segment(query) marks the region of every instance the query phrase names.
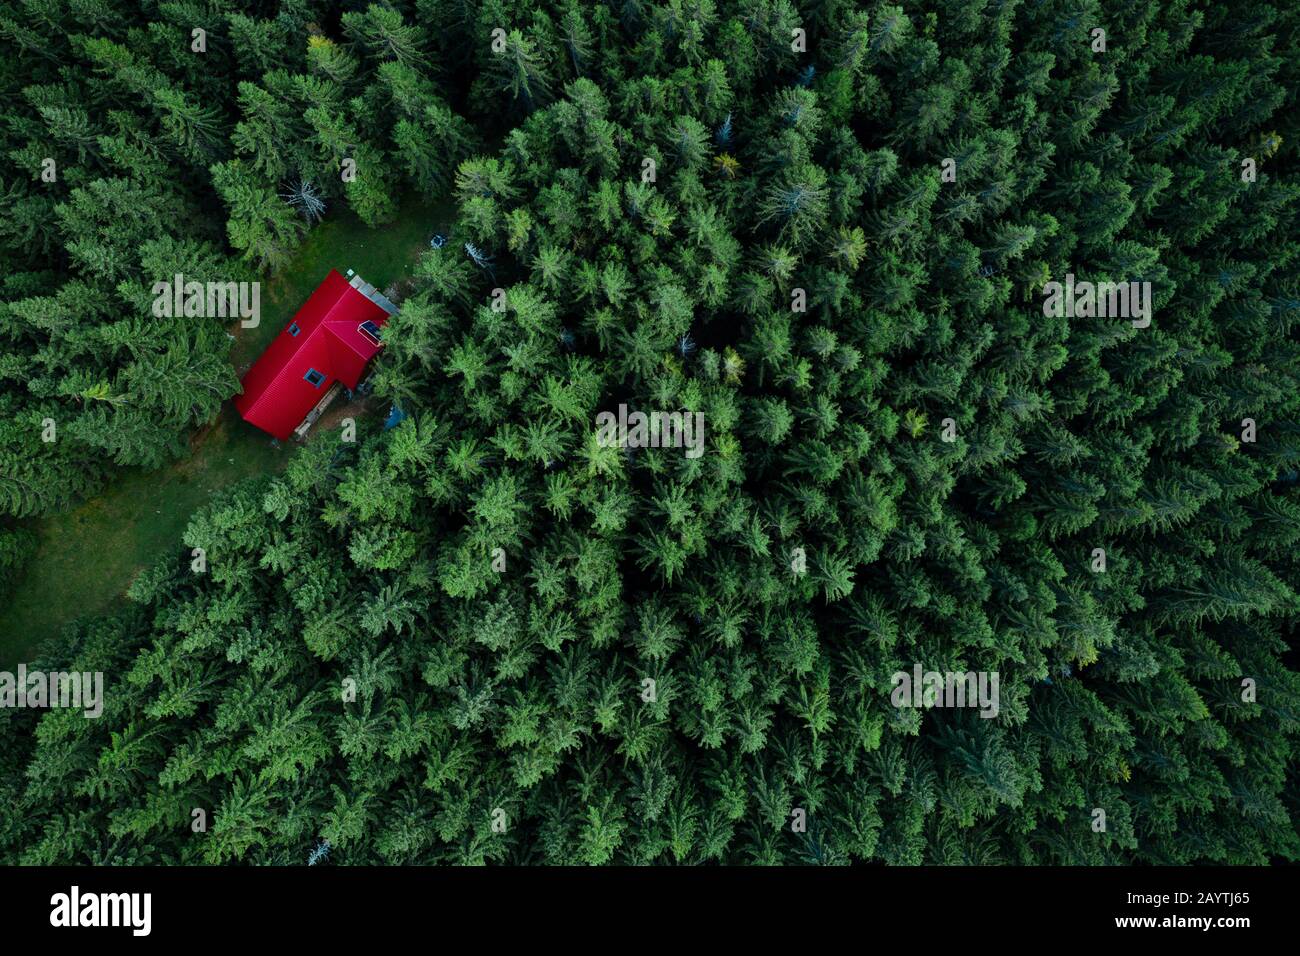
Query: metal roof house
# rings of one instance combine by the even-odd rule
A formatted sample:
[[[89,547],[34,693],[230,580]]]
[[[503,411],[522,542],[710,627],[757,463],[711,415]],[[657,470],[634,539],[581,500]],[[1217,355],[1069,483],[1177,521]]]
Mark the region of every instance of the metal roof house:
[[[390,315],[397,314],[396,306],[357,275],[349,281],[336,270],[332,269],[290,322],[252,366],[242,379],[243,393],[235,398],[234,405],[245,420],[284,441],[304,424],[309,425],[337,391],[339,384],[355,390],[368,364],[382,346],[380,332]]]

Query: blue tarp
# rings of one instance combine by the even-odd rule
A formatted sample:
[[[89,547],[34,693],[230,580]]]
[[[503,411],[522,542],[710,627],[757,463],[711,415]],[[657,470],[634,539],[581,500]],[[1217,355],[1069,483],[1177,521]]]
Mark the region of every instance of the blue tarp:
[[[394,427],[407,417],[405,412],[395,405],[392,408],[384,425],[385,430],[390,429]]]

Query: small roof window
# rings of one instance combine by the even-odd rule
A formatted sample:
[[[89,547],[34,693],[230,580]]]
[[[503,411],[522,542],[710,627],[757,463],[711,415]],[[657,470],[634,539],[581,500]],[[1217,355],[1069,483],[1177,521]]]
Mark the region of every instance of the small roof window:
[[[382,345],[380,328],[372,321],[367,320],[358,326],[358,330],[376,346]]]
[[[295,322],[290,324],[288,329],[289,333],[292,337],[297,337],[300,333],[300,329],[299,325]]]
[[[326,375],[311,367],[304,376],[305,380],[315,387],[319,388],[325,379]]]

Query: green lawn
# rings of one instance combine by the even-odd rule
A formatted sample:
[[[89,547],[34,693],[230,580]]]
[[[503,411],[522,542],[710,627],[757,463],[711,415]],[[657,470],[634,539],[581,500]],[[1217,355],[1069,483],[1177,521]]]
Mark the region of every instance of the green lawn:
[[[242,421],[228,402],[215,424],[194,437],[190,456],[155,472],[125,469],[103,493],[69,512],[30,522],[39,537],[38,550],[6,606],[0,609],[0,667],[30,658],[36,646],[74,618],[108,612],[124,599],[125,590],[135,575],[168,549],[178,548],[190,515],[209,500],[213,492],[248,476],[281,470],[293,452],[293,442],[277,446],[268,435]],[[394,222],[372,231],[346,209],[314,228],[290,265],[261,287],[262,322],[254,329],[232,328],[237,337],[230,356],[237,372],[257,357],[331,269],[352,269],[381,290],[406,275],[433,232],[447,225],[448,208],[408,202]]]

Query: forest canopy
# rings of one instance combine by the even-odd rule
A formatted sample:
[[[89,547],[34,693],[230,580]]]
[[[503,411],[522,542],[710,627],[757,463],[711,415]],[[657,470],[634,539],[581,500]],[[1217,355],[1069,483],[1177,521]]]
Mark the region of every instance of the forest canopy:
[[[375,3],[0,1],[6,166],[0,184],[0,594],[32,546],[25,518],[70,507],[126,465],[161,465],[238,390],[225,321],[151,315],[149,287],[176,272],[231,282],[275,274],[323,214],[344,206],[381,226],[412,196],[455,202],[451,240],[423,254],[385,331],[373,389],[407,416],[393,429],[367,418],[357,442],[320,434],[284,470],[237,485],[193,516],[183,540],[131,583],[125,612],[72,624],[29,667],[105,674],[104,714],[0,708],[0,862],[36,864],[257,863],[1251,864],[1300,859],[1300,676],[1292,666],[1300,596],[1300,298],[1297,170],[1300,7],[1262,2],[635,0],[422,0]],[[895,704],[895,675],[928,672],[997,675],[997,712]],[[598,421],[623,409],[700,421],[701,453],[601,440]],[[1067,278],[1149,289],[1149,322],[1100,307],[1048,314],[1047,285]]]

